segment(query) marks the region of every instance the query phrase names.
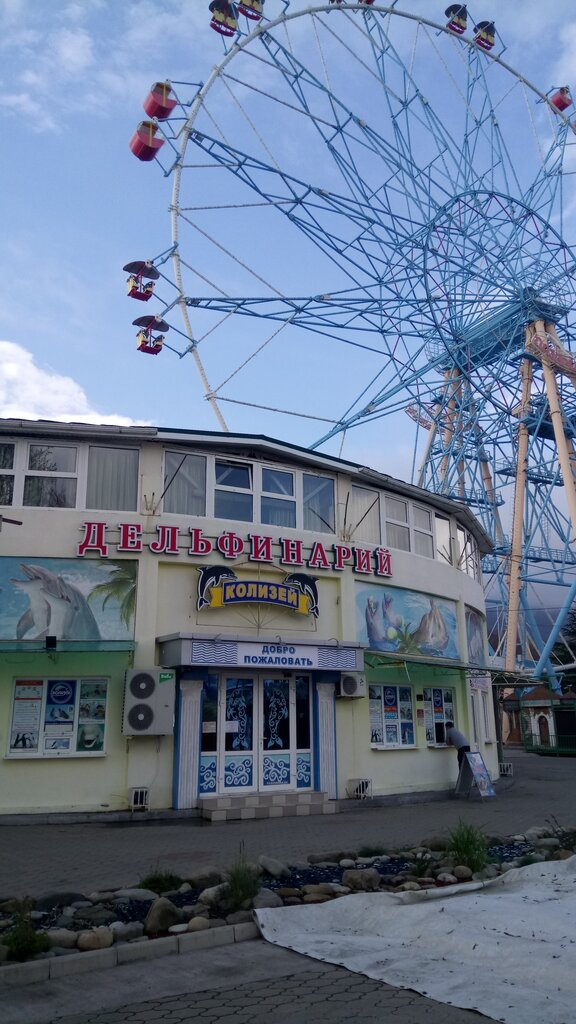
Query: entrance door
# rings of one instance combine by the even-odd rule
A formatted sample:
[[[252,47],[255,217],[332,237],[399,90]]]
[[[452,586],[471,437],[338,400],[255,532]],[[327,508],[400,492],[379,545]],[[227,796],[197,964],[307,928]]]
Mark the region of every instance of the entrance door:
[[[311,740],[311,704],[310,681],[308,676],[284,676],[268,674],[236,675],[222,673],[219,690],[217,761],[217,790],[230,795],[234,792],[287,790],[312,788]]]

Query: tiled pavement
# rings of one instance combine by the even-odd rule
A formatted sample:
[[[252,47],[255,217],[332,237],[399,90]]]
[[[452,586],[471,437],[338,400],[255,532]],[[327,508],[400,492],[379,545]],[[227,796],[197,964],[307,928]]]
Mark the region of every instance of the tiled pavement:
[[[80,987],[76,978],[2,993],[2,1024],[176,1024],[316,1024],[348,1024],[354,1020],[366,1024],[479,1024],[489,1018],[430,1000],[413,992],[396,989],[341,968],[316,961],[259,941],[210,952],[168,958],[145,965],[130,965],[120,970],[83,975]]]

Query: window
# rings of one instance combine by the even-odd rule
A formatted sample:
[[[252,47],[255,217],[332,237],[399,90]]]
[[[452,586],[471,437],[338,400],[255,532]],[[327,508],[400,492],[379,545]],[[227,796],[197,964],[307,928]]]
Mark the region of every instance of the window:
[[[439,560],[452,566],[451,539],[450,521],[442,516],[435,515],[436,546],[437,556]]]
[[[202,456],[166,451],[165,455],[164,478],[164,512],[200,516],[204,516],[206,512],[206,458]]]
[[[478,580],[480,579],[479,552],[477,545],[473,537],[466,531],[459,526],[457,530],[458,544],[458,568],[472,577]]]
[[[71,446],[30,444],[28,450],[27,468],[30,472],[25,474],[23,501],[23,506],[75,508],[76,504],[77,482],[77,448]]]
[[[424,709],[427,745],[445,745],[445,721],[455,722],[454,693],[452,689],[436,688],[424,688]]]
[[[90,446],[88,454],[88,468],[86,498],[86,508],[91,509],[103,509],[125,511],[136,511],[138,506],[138,466],[139,454],[136,449],[125,449],[110,447]]]
[[[390,547],[401,550],[410,551],[410,530],[408,524],[408,502],[399,499],[387,496],[385,500],[386,504],[386,522],[387,542]]]
[[[0,443],[0,506],[7,506],[11,505],[13,501],[14,485],[14,456],[15,448],[14,444],[6,443]]]
[[[434,558],[434,548],[432,526],[432,515],[428,510],[420,506],[414,505],[412,508],[414,532],[414,553],[430,558]]]
[[[79,679],[72,678],[50,679],[16,679],[14,686],[8,756],[16,758],[69,757],[102,755],[105,751],[105,736],[107,712],[108,680],[99,678]]]
[[[489,694],[483,691],[482,690],[481,695],[484,729],[484,737],[486,742],[492,742],[491,724],[489,710]]]
[[[369,693],[370,742],[372,747],[382,748],[408,746],[415,746],[414,718],[412,694],[411,688],[391,686],[384,684],[369,684]]]
[[[380,544],[381,540],[380,515],[380,497],[378,492],[353,484],[351,491],[347,520],[347,526],[352,541]]]
[[[281,527],[296,527],[296,504],[294,498],[294,475],[290,472],[262,467],[261,523]]]
[[[216,488],[215,493],[215,518],[221,518],[249,522],[253,521],[252,469],[252,465],[239,463],[216,460],[215,467]]]
[[[311,474],[303,473],[303,509],[304,517],[303,528],[310,531],[335,533],[335,514],[334,483],[332,479]]]

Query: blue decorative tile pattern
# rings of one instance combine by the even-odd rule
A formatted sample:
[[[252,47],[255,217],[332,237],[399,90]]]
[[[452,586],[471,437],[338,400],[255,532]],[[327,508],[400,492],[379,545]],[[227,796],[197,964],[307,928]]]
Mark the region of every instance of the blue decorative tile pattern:
[[[299,753],[297,756],[297,788],[310,788],[311,784],[311,753]]]
[[[253,784],[253,756],[246,756],[244,757],[225,757],[224,784],[226,788],[252,788]]]
[[[199,792],[202,794],[216,792],[217,764],[215,755],[201,755],[200,764],[200,769]]]
[[[266,753],[263,759],[263,782],[264,786],[272,786],[289,785],[290,781],[290,758],[288,753]]]

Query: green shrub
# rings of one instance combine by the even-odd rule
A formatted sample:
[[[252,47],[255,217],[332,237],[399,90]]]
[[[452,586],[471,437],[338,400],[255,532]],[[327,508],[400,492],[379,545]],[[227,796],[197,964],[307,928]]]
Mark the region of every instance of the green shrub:
[[[29,919],[24,915],[18,915],[16,922],[12,928],[3,935],[2,942],[9,947],[9,959],[20,962],[31,959],[39,953],[46,952],[50,949],[50,940],[44,933],[36,931]]]
[[[260,890],[259,870],[247,862],[243,846],[241,844],[238,858],[225,873],[225,887],[223,891],[222,902],[230,912],[236,911],[247,908]]]
[[[488,863],[488,840],[482,829],[468,824],[460,820],[457,826],[449,833],[447,851],[454,859],[456,864],[468,866],[473,872],[481,871]]]
[[[409,873],[418,877],[425,876],[435,862],[433,858],[427,853],[418,853],[415,857],[414,861],[410,862],[408,869]]]
[[[137,888],[147,889],[158,894],[179,889],[184,880],[179,876],[170,872],[164,872],[156,871],[150,873],[140,880],[136,887]]]

